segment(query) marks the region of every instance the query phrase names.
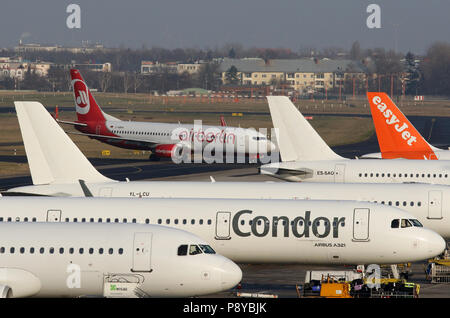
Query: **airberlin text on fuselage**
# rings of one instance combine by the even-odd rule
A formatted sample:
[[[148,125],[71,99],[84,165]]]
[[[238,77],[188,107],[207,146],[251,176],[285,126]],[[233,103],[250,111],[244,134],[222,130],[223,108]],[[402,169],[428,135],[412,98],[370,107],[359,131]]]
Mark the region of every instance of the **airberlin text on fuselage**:
[[[271,221],[266,216],[257,216],[252,219],[251,225],[249,230],[243,229],[242,221],[241,218],[246,214],[252,214],[252,211],[248,210],[241,210],[234,215],[232,222],[232,227],[235,234],[242,237],[248,237],[252,235],[259,237],[264,237],[268,235],[275,237],[282,236],[289,237],[291,230],[294,237],[301,238],[308,238],[312,235],[318,238],[327,238],[331,233],[333,238],[339,238],[339,226],[345,226],[345,217],[334,217],[332,222],[326,217],[320,216],[311,221],[311,212],[307,210],[303,216],[295,217],[292,221],[286,216],[274,216]],[[281,228],[282,233],[278,233],[278,226],[280,223],[283,227]]]
[[[222,128],[221,130],[214,128],[208,129],[204,132],[201,128],[196,131],[194,129],[190,129],[190,131],[185,130],[179,131],[181,132],[175,131],[175,132],[179,137],[179,141],[187,141],[189,140],[193,142],[195,141],[202,142],[206,142],[210,143],[214,141],[222,143],[230,143],[235,144],[236,135],[233,133],[229,133],[225,132]]]
[[[407,130],[408,126],[405,122],[401,126],[399,120],[393,112],[389,109],[385,103],[383,103],[381,97],[377,96],[374,96],[372,101],[376,105],[379,110],[384,116],[386,119],[387,117],[386,122],[389,126],[395,124],[394,127],[397,132],[401,133],[402,139],[407,140],[407,144],[411,147],[414,141],[415,143],[417,139],[416,137],[411,135],[411,133]]]

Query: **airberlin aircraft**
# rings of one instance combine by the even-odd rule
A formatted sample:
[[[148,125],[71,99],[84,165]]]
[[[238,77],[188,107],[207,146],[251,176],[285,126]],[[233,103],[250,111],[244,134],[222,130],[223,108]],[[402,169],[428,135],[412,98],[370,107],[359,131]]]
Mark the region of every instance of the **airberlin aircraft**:
[[[157,159],[163,157],[171,158],[177,161],[186,160],[186,156],[192,152],[202,153],[205,157],[222,162],[225,155],[245,159],[246,155],[256,157],[260,156],[264,157],[276,149],[273,143],[269,141],[265,135],[253,129],[246,129],[238,127],[222,126],[210,126],[198,124],[191,125],[185,124],[158,123],[123,121],[103,112],[95,100],[78,70],[71,69],[71,77],[78,120],[74,122],[58,120],[59,122],[72,125],[84,135],[114,146],[131,149],[148,150],[152,151],[151,159]]]
[[[69,297],[92,296],[127,297],[184,297],[211,294],[232,288],[240,282],[242,275],[240,268],[230,260],[217,254],[206,242],[187,232],[162,226],[137,224],[75,223],[16,223],[0,222],[0,298],[37,297]]]
[[[375,128],[381,153],[374,153],[363,155],[362,158],[394,159],[397,158],[414,159],[437,160],[450,160],[450,151],[437,148],[429,144],[394,103],[387,94],[379,92],[368,92],[367,95],[369,102]]]
[[[277,200],[164,199],[134,200],[126,198],[84,198],[2,197],[0,201],[0,222],[63,222],[86,223],[137,223],[163,225],[184,230],[198,236],[209,244],[218,253],[236,262],[245,263],[353,264],[393,264],[423,260],[439,255],[445,250],[445,240],[435,232],[426,228],[411,214],[394,207],[364,202],[347,201]],[[78,236],[79,242],[85,242],[84,238]],[[103,247],[95,245],[91,248]]]
[[[107,178],[98,172],[45,109],[42,105],[24,102],[16,102],[16,109],[32,178],[34,185],[20,187],[9,189],[4,195],[88,196],[101,197],[164,198],[209,198],[244,199],[281,199],[348,200],[367,201],[399,207],[412,214],[427,227],[450,239],[450,187],[446,186],[421,183],[400,183],[382,184],[370,183],[348,184],[322,183],[242,182],[205,182],[135,181],[121,182]]]
[[[402,160],[404,159],[388,160],[367,159],[361,160],[344,158],[338,155],[330,148],[287,97],[281,96],[268,96],[268,102],[277,137],[282,162],[272,163],[261,166],[260,173],[291,181],[350,183],[393,183],[416,182],[450,185],[450,161]],[[413,134],[407,138],[410,143],[414,143]]]

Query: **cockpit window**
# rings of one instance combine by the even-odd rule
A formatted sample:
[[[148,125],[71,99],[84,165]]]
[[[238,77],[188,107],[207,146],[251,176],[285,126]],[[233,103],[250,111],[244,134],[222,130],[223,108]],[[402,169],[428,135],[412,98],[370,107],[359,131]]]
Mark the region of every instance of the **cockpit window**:
[[[399,220],[397,219],[393,219],[395,220],[392,220],[391,224],[391,228],[399,228]]]
[[[402,219],[401,222],[401,228],[412,227],[412,225],[410,221],[406,219]]]
[[[202,253],[209,254],[215,254],[216,252],[208,245],[199,245],[201,249],[204,252]]]
[[[190,245],[189,250],[189,255],[194,255],[201,254],[202,252],[202,251],[198,245]]]
[[[183,256],[187,255],[188,245],[180,245],[178,249],[178,256]]]
[[[412,226],[419,227],[423,227],[423,225],[416,219],[409,219],[409,221],[414,225]]]

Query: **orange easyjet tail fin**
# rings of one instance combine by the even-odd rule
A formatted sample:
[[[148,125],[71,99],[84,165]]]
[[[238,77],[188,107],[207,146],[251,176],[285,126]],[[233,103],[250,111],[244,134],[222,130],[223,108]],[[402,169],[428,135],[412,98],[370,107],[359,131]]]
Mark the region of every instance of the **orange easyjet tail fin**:
[[[380,92],[367,92],[367,94],[380,149],[383,159],[405,158],[408,159],[437,159],[432,147],[421,135],[392,101],[387,94]]]

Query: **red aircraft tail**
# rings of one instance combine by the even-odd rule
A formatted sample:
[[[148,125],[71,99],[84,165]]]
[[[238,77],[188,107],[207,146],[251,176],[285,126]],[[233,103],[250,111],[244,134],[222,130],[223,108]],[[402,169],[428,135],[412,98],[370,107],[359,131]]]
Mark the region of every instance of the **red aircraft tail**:
[[[79,71],[75,69],[71,69],[70,71],[75,102],[76,106],[76,111],[79,122],[94,122],[105,121],[105,118],[101,109],[98,105],[91,93],[88,87],[84,81]]]

